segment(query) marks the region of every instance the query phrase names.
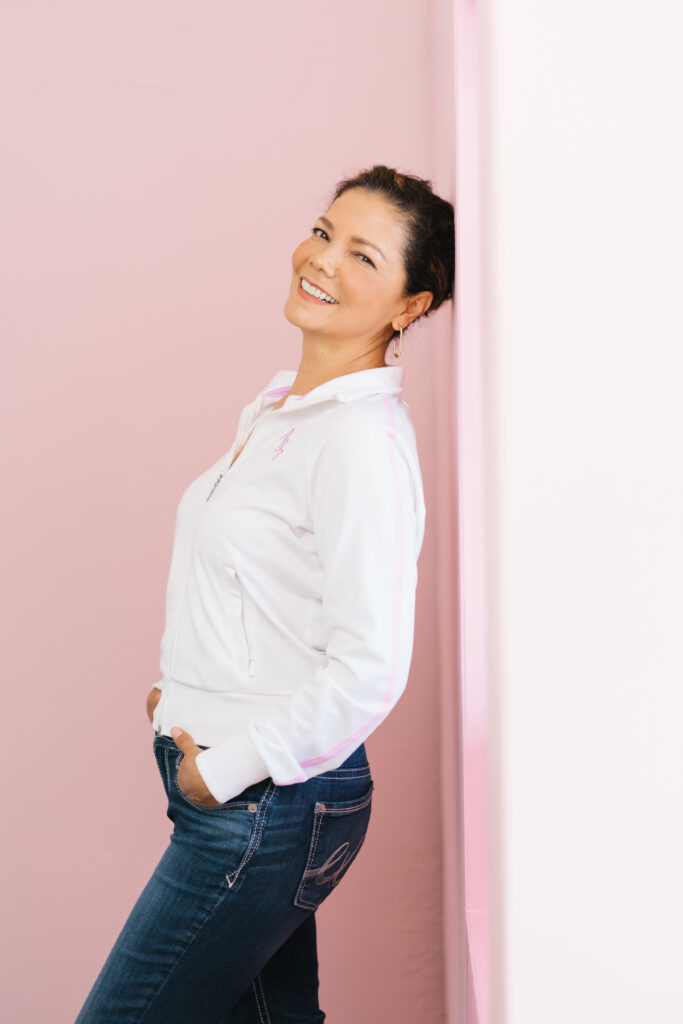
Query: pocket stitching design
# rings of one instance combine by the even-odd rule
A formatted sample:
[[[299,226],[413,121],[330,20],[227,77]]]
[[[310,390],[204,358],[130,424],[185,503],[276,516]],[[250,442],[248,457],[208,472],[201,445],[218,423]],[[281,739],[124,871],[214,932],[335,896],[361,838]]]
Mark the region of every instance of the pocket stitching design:
[[[169,794],[171,789],[170,780],[169,752],[168,748],[164,748],[165,769],[166,773],[166,787]]]
[[[311,868],[317,849],[320,822],[323,818],[317,811],[318,802],[316,802],[316,810],[314,818],[314,825],[313,832],[309,846],[309,851],[304,871],[302,875],[293,901],[295,905],[309,909],[315,909],[303,898],[303,891],[308,879]]]
[[[234,871],[225,876],[227,883],[232,888],[256,850],[260,842],[265,822],[267,810],[277,788],[275,783],[270,782],[258,803],[258,808],[255,815],[255,820],[249,844],[241,861]]]
[[[295,905],[305,909],[316,910],[320,904],[308,900],[304,897],[303,893],[312,876],[312,865],[318,850],[318,844],[322,823],[326,814],[335,815],[341,815],[350,814],[362,810],[371,802],[374,788],[374,781],[372,781],[365,796],[349,805],[349,801],[316,801],[314,807],[314,823],[306,865],[302,875],[293,901]],[[364,834],[351,859],[346,864],[345,872],[355,858],[365,838]],[[339,882],[334,882],[326,896],[334,889]]]

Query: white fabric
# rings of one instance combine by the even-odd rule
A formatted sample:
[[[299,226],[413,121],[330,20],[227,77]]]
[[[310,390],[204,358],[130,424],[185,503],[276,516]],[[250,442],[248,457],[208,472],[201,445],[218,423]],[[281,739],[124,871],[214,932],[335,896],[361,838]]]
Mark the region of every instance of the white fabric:
[[[387,366],[337,376],[304,395],[289,395],[281,409],[272,408],[290,389],[297,372],[283,370],[242,410],[233,447],[187,487],[179,502],[166,599],[166,624],[161,643],[161,697],[154,713],[153,728],[167,735],[175,724],[188,731],[199,745],[210,747],[198,755],[196,764],[213,797],[223,803],[269,775],[279,786],[299,782],[339,766],[386,717],[406,687],[412,655],[418,558],[424,537],[425,507],[414,429],[402,393],[403,367]],[[247,438],[246,446],[231,468],[231,460]],[[211,492],[221,470],[225,475]]]

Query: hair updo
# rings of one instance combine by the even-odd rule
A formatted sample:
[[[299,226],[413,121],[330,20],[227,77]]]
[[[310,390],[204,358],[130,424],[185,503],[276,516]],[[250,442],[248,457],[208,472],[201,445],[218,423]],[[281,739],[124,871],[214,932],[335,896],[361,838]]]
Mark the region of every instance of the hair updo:
[[[443,302],[453,297],[455,266],[455,236],[454,205],[432,192],[432,181],[403,173],[394,168],[379,164],[363,170],[353,177],[341,180],[335,187],[329,205],[347,190],[354,188],[363,188],[380,194],[402,214],[406,226],[405,239],[401,252],[406,273],[404,297],[425,291],[433,293],[433,300],[429,308],[420,316],[427,316],[441,306]],[[388,341],[399,336],[399,331],[394,331]]]

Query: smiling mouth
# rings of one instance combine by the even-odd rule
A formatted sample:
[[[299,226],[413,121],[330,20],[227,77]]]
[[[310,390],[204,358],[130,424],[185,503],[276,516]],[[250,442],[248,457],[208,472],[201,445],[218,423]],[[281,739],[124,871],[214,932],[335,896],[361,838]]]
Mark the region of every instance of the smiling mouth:
[[[308,299],[319,304],[332,305],[338,304],[338,300],[331,296],[322,289],[320,289],[302,276],[299,280],[298,292]],[[314,290],[320,292],[321,296],[314,294]],[[322,296],[327,296],[327,298],[321,297]],[[304,281],[306,285],[304,288]]]

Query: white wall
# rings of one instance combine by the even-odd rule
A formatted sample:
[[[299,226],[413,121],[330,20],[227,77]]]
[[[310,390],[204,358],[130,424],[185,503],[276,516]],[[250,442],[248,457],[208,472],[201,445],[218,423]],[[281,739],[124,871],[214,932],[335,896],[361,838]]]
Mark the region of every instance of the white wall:
[[[683,18],[674,4],[504,2],[491,0],[481,8],[483,55],[484,324],[489,530],[490,707],[493,1021],[498,1024],[678,1023],[683,1019],[683,830],[683,561],[681,244],[683,240],[680,54]]]

